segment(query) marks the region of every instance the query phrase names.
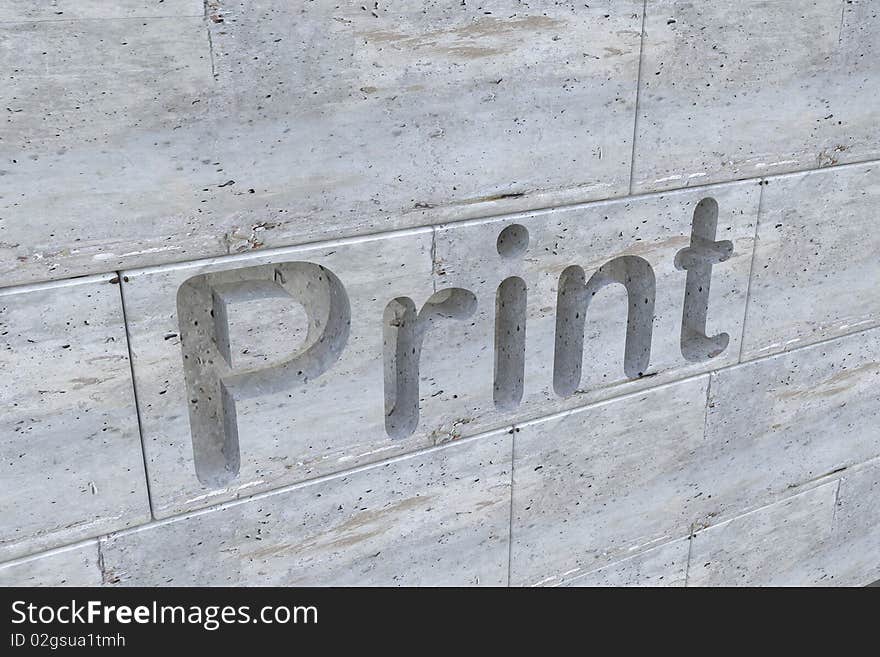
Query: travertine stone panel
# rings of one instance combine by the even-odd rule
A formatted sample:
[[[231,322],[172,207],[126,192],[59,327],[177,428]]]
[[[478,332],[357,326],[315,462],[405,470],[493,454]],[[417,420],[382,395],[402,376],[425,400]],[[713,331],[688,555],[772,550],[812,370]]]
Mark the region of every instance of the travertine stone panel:
[[[511,439],[508,432],[500,432],[352,472],[122,533],[101,541],[106,581],[126,585],[504,585],[507,580]]]
[[[0,137],[0,275],[3,285],[111,271],[125,263],[182,260],[207,252],[222,252],[224,229],[204,217],[200,201],[213,191],[216,166],[202,162],[211,160],[208,134],[195,138],[204,121],[212,85],[210,49],[203,16],[107,20],[68,20],[0,24],[0,70],[4,71],[5,110]]]
[[[823,565],[827,576],[824,582],[835,585],[864,586],[880,580],[880,486],[880,462],[875,460],[865,466],[849,469],[841,476],[837,510],[835,515],[834,538],[829,549],[825,551]]]
[[[0,587],[19,586],[43,586],[47,587],[68,586],[100,586],[102,582],[97,541],[93,540],[86,542],[0,564]]]
[[[471,329],[480,347],[469,354],[480,373],[468,380],[468,397],[476,400],[481,411],[477,423],[499,422],[514,415],[519,418],[536,417],[738,362],[760,186],[755,183],[739,183],[455,224],[438,228],[435,251],[437,288],[463,288],[473,291],[478,302]],[[679,259],[691,252],[693,217],[704,207],[712,210],[712,199],[718,212],[712,247],[700,254],[714,261],[711,270],[684,269]],[[584,280],[598,280],[613,261],[632,268],[620,281],[607,277],[591,290],[587,310],[565,301],[577,298],[577,286],[567,293],[563,282],[573,266],[582,268]],[[704,333],[715,340],[695,353],[682,345],[683,316],[699,315],[687,305],[686,298],[704,310]],[[647,314],[650,326],[636,325],[629,340],[628,312]],[[506,296],[499,290],[503,280],[520,278],[525,287]],[[431,387],[431,393],[462,394],[462,390],[438,384]],[[508,321],[500,310],[501,304],[514,313]],[[520,394],[520,401],[506,396],[505,389]],[[687,335],[687,346],[700,343],[693,335]],[[496,367],[496,351],[500,362],[510,366],[508,370]],[[444,397],[426,399],[426,407]],[[572,369],[573,363],[580,366],[580,378]],[[516,342],[523,331],[524,343]],[[634,290],[629,300],[626,289]],[[425,416],[438,414],[428,409]],[[633,357],[627,351],[631,341]]]
[[[643,586],[660,587],[681,587],[685,585],[689,548],[689,538],[684,538],[650,549],[569,581],[563,585],[577,587]]]
[[[0,0],[0,21],[68,21],[74,19],[139,18],[172,16],[179,17],[188,16],[193,17],[205,15],[204,0],[11,0]]]
[[[847,469],[838,478],[809,491],[695,534],[687,585],[788,585],[865,586],[880,579],[880,522],[877,501],[880,490],[880,465],[875,461]]]
[[[880,382],[880,329],[868,331],[735,367],[712,375],[707,422],[707,442],[713,446],[713,459],[706,466],[706,492],[718,505],[718,509],[753,507],[763,496],[779,495],[839,470],[880,456],[880,404],[877,393]],[[714,520],[708,516],[704,521],[710,525]]]
[[[513,583],[557,583],[626,554],[687,533],[691,526],[698,529],[729,520],[751,509],[760,508],[880,454],[880,409],[876,394],[880,365],[880,330],[874,330],[713,373],[705,417],[706,380],[702,377],[639,393],[519,427],[515,442],[512,578]],[[856,538],[868,544],[875,539],[865,531],[871,518],[853,511]],[[817,576],[846,575],[832,557],[814,568]],[[862,477],[850,499],[869,500],[868,481]],[[846,581],[857,580],[856,549],[847,560],[855,562]],[[824,554],[825,538],[810,553]],[[826,535],[831,531],[829,511]]]
[[[831,539],[838,483],[832,482],[696,533],[693,542],[687,586],[807,586],[822,583],[825,578],[825,571],[817,566],[815,557]]]
[[[747,359],[793,349],[810,343],[863,329],[880,322],[880,258],[880,234],[877,229],[877,200],[880,196],[880,165],[861,164],[770,179],[764,188],[744,339],[743,357]]]
[[[880,157],[876,125],[876,98],[880,92],[880,15],[873,0],[789,0],[746,0],[738,2],[683,2],[679,0],[648,0],[634,164],[634,192],[650,191],[863,161]]]
[[[105,276],[0,290],[0,447],[0,559],[9,559],[142,522],[150,518],[118,281]]]
[[[642,7],[640,0],[532,7],[510,0],[486,4],[382,2],[378,10],[324,0],[304,4],[277,0],[234,2],[209,1],[206,17],[52,21],[0,24],[0,62],[9,98],[0,148],[0,171],[4,185],[0,208],[0,275],[10,284],[249,251],[264,246],[281,246],[626,194],[629,180]]]
[[[627,193],[642,10],[639,0],[532,6],[513,0],[494,0],[487,4],[391,1],[372,7],[321,0],[300,8],[284,0],[218,1],[211,27],[218,87],[214,121],[216,157],[235,184],[208,204],[211,211],[230,214],[240,230],[231,236],[231,250],[248,249],[247,228],[263,220],[276,224],[260,238],[267,244],[284,245],[291,240],[422,225],[444,219],[480,216],[523,207],[544,207],[565,201],[596,199]],[[242,143],[252,144],[252,151],[241,152]]]
[[[703,508],[702,492],[696,481],[695,455],[703,444],[707,377],[700,377],[524,425],[515,432],[511,584],[558,584],[689,533],[691,517]]]

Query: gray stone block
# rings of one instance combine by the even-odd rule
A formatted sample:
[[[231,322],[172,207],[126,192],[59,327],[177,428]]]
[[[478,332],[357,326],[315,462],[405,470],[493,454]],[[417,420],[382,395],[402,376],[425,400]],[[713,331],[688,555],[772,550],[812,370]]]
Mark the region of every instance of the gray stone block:
[[[639,553],[610,565],[568,581],[563,585],[577,587],[600,587],[619,586],[683,587],[685,584],[690,542],[688,538],[683,538]]]
[[[863,164],[772,178],[764,188],[742,356],[746,359],[768,355],[870,327],[880,323],[880,263],[877,258],[880,242],[876,228],[877,199],[880,195],[880,165]]]
[[[214,183],[215,166],[205,165],[207,136],[197,143],[192,135],[202,125],[213,80],[208,39],[202,16],[106,20],[71,20],[0,24],[0,68],[8,72],[3,83],[8,97],[0,144],[0,277],[4,285],[112,271],[124,263],[182,259],[222,249],[224,230],[211,223],[200,224],[200,201]]]
[[[822,556],[820,562],[826,574],[823,584],[841,586],[866,586],[880,579],[880,505],[876,502],[880,496],[880,463],[876,460],[862,466],[848,469],[841,475],[835,519],[833,540]]]
[[[846,469],[838,478],[808,491],[697,533],[694,538],[687,585],[748,585],[866,586],[880,578],[880,520],[876,502],[880,487],[880,468],[875,461]]]
[[[632,190],[639,192],[718,182],[880,158],[874,99],[880,92],[880,17],[872,0],[793,0],[786,2],[751,0],[733,3],[648,0],[647,4]]]
[[[705,464],[706,492],[718,505],[704,521],[711,525],[726,508],[743,509],[755,507],[828,475],[880,455],[880,407],[876,390],[880,378],[880,330],[875,329],[735,367],[712,375],[705,440],[712,446],[712,459]]]
[[[880,454],[876,390],[880,367],[878,329],[712,373],[708,412],[704,417],[706,382],[702,377],[646,391],[519,427],[515,442],[512,578],[513,583],[559,583],[657,542],[732,519],[749,510],[762,508]],[[835,572],[834,562],[814,569],[818,575]],[[866,492],[853,495],[863,501],[871,498]],[[735,559],[719,559],[733,569]],[[761,582],[764,575],[757,573],[752,581]],[[777,575],[788,577],[781,565]],[[737,535],[741,523],[729,530]]]
[[[576,7],[551,6],[529,9],[509,0],[486,7],[385,2],[375,11],[324,0],[303,5],[280,0],[208,3],[207,19],[182,17],[3,24],[0,68],[12,72],[6,81],[11,101],[0,149],[0,172],[6,189],[0,205],[0,276],[10,284],[242,252],[266,246],[281,246],[626,194],[629,180],[642,2],[631,0]]]
[[[123,585],[389,585],[504,585],[507,580],[508,533],[509,529],[511,436],[504,431],[336,476],[121,533],[101,540],[106,582]]]
[[[821,486],[698,532],[694,536],[687,582],[688,586],[803,586],[816,585],[822,581],[825,572],[815,564],[815,557],[831,539],[838,483],[833,481]]]
[[[0,21],[67,21],[75,19],[140,18],[172,16],[177,17],[196,17],[205,15],[204,0],[21,0],[0,0]]]
[[[703,506],[700,489],[694,484],[695,456],[703,445],[707,377],[700,377],[523,425],[515,432],[511,572],[511,584],[558,584],[689,533],[692,518]]]
[[[0,290],[0,404],[4,408],[0,423],[0,518],[0,559],[8,559],[143,522],[150,516],[119,289],[107,275],[57,283]]]
[[[102,580],[97,541],[91,540],[86,542],[0,564],[0,587],[21,586],[33,587],[84,586],[92,587],[102,585]]]

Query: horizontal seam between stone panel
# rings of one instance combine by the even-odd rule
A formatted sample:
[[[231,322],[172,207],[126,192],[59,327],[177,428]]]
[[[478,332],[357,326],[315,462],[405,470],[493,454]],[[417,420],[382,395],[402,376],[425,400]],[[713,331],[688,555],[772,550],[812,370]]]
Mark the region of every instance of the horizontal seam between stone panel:
[[[247,497],[145,523],[107,534],[103,534],[66,545],[26,555],[4,562],[0,562],[0,569],[86,546],[91,543],[96,543],[122,537],[182,520],[199,516],[236,506],[256,499],[260,499],[305,487],[312,484],[330,480],[390,463],[470,442],[506,431],[510,433],[513,427],[493,431],[401,456],[388,461],[366,465],[343,473],[337,473],[306,481]],[[697,534],[793,498],[822,486],[844,478],[854,473],[880,464],[879,455],[797,486],[790,495],[785,495],[769,503],[737,509],[734,516],[722,516],[719,521],[698,529],[694,528],[688,535],[628,556],[585,573],[587,575],[632,558],[689,537],[691,542]]]
[[[451,449],[480,441],[487,441],[495,437],[512,434],[514,428],[511,424],[506,426],[490,430],[471,436],[464,437],[438,445],[434,445],[387,459],[366,464],[347,470],[331,473],[266,490],[246,496],[219,502],[213,505],[178,513],[149,522],[101,535],[110,538],[137,532],[146,526],[161,525],[184,518],[197,517],[205,514],[239,506],[256,500],[260,500],[316,485],[355,475],[365,471],[377,469],[408,460],[417,459],[447,449]]]
[[[356,474],[368,470],[424,456],[434,452],[466,444],[506,433],[511,434],[517,429],[583,412],[621,400],[692,381],[728,370],[750,366],[784,354],[774,354],[744,363],[736,363],[713,370],[665,382],[656,386],[615,396],[556,413],[506,425],[452,441],[399,455],[390,459],[362,465],[352,469],[328,474],[281,486],[243,497],[176,514],[139,524],[107,534],[101,534],[83,540],[88,541],[103,537],[113,537],[141,531],[144,527],[159,526],[184,518],[195,517],[256,500]],[[880,456],[850,466],[827,477],[832,478],[845,471],[862,467],[874,460],[880,461]],[[877,330],[876,327],[822,341],[818,345]],[[821,484],[825,480],[821,478],[798,485],[798,490],[804,491]],[[785,354],[790,354],[815,345],[804,345]],[[29,558],[29,554],[20,558]]]
[[[771,175],[723,181],[660,191],[651,191],[635,194],[535,208],[528,210],[513,210],[455,221],[422,224],[397,230],[358,234],[329,239],[324,238],[306,242],[273,247],[235,254],[219,253],[186,260],[173,260],[153,265],[128,268],[114,268],[106,271],[92,272],[70,278],[46,279],[0,286],[0,290],[91,276],[107,275],[119,270],[126,275],[138,275],[187,266],[199,266],[215,261],[234,262],[264,255],[268,256],[292,249],[340,246],[384,237],[391,238],[414,234],[429,230],[474,225],[493,220],[522,218],[550,213],[556,210],[575,210],[652,197],[662,198],[674,194],[682,194],[726,186],[754,184],[815,172],[833,171],[880,163],[880,157],[866,160]]]
[[[293,251],[301,249],[317,249],[343,247],[348,245],[402,237],[426,235],[433,232],[442,225],[431,225],[419,226],[386,232],[351,236],[292,245],[259,249],[243,253],[215,255],[202,258],[120,270],[124,276],[140,276],[160,272],[171,269],[197,268],[218,264],[242,262],[253,260],[270,258],[288,251]]]
[[[85,284],[91,284],[109,282],[116,276],[114,271],[97,274],[92,274],[75,277],[30,283],[2,288],[0,288],[0,297],[35,292],[52,289],[57,289]]]
[[[25,26],[28,25],[52,23],[102,22],[145,20],[161,20],[189,18],[205,19],[204,14],[183,14],[181,15],[141,16],[123,16],[56,18],[30,19],[0,20],[0,27],[19,25]]]
[[[681,384],[729,370],[750,366],[782,355],[773,354],[745,363],[736,363],[713,370],[665,382],[656,386],[611,397],[582,406],[516,423],[509,424],[439,445],[435,445],[396,456],[391,459],[365,464],[352,469],[331,473],[270,489],[236,499],[223,501],[216,504],[175,514],[136,525],[106,534],[100,534],[85,540],[125,535],[139,531],[146,527],[163,525],[184,518],[195,517],[256,500],[356,474],[368,470],[419,457],[441,450],[455,447],[506,433],[510,434],[518,429],[553,420],[604,406],[614,402]],[[847,335],[835,337],[817,344],[845,339],[852,336],[877,330],[876,326]],[[824,480],[820,478],[800,485],[798,490],[808,490]],[[844,471],[862,467],[874,460],[880,461],[880,456],[846,467]],[[814,345],[805,345],[788,353],[793,353]],[[839,475],[841,471],[827,477]]]
[[[216,512],[275,495],[282,494],[409,459],[417,458],[434,452],[508,433],[513,443],[516,427],[510,426],[457,440],[452,442],[399,456],[389,460],[365,465],[348,471],[326,475],[246,497],[191,511],[177,514],[88,539],[93,540],[111,539],[137,533],[149,527],[158,527],[175,522]],[[880,464],[880,454],[865,460],[842,468],[833,472],[805,482],[790,489],[791,494],[780,493],[773,501],[739,508],[721,516],[715,522],[697,529],[693,524],[690,534],[691,540],[702,532],[788,500],[840,479],[854,472]],[[667,543],[637,552],[625,558],[585,573],[586,575],[631,558],[680,539],[674,539]],[[511,473],[511,500],[512,498],[513,478]]]
[[[873,457],[867,461],[854,465],[797,486],[788,490],[794,491],[790,495],[783,494],[769,502],[742,508],[731,512],[736,515],[724,515],[711,524],[695,528],[693,534],[694,538],[707,531],[752,515],[775,506],[785,503],[795,498],[813,491],[823,486],[829,486],[840,480],[848,470],[869,464],[873,461],[880,461],[880,457]]]
[[[732,366],[726,366],[713,371],[718,371],[732,367],[740,366],[762,361],[770,358],[792,354],[805,349],[814,347],[856,335],[863,333],[868,333],[880,328],[880,317],[866,326],[859,326],[857,330],[849,331],[814,341],[805,343],[790,349],[784,349],[766,354],[745,359]]]
[[[690,533],[674,538],[666,542],[648,548],[643,550],[636,550],[628,556],[613,561],[594,569],[590,570],[571,579],[560,582],[559,586],[571,584],[590,575],[595,574],[603,570],[625,563],[654,551],[660,550],[666,548],[684,540],[688,540]]]
[[[880,158],[873,153],[870,153],[861,158],[855,158],[851,161],[823,166],[814,166],[806,168],[798,168],[771,173],[744,177],[736,177],[692,186],[676,187],[671,187],[667,189],[651,190],[644,190],[631,195],[637,197],[666,192],[680,191],[740,182],[777,179],[797,176],[822,171],[861,166],[880,162]]]
[[[96,550],[99,539],[107,534],[100,535],[53,548],[28,554],[11,559],[7,561],[0,562],[0,569],[20,565],[40,558],[49,557],[86,547],[91,544],[95,544]],[[138,526],[140,527],[149,525],[149,522]]]
[[[766,185],[763,180],[758,183],[759,187],[759,194],[757,211],[755,219],[755,226],[753,235],[752,254],[747,284],[746,297],[743,310],[743,317],[739,348],[738,362],[742,362],[747,332],[747,325],[754,273],[754,269],[757,256],[759,231],[761,219],[761,214],[763,210],[764,192]]]
[[[678,378],[668,380],[653,386],[604,398],[586,404],[550,414],[517,422],[513,426],[517,428],[521,428],[549,420],[559,419],[568,415],[603,406],[609,403],[645,394],[652,391],[663,389],[676,385],[697,380],[701,377],[706,377],[732,370],[754,365],[773,358],[780,357],[830,342],[846,339],[856,335],[870,333],[880,327],[874,326],[823,340],[815,343],[805,344],[795,349],[785,352],[771,354],[747,361],[734,363],[713,369]]]
[[[301,249],[340,247],[367,241],[373,241],[381,239],[394,239],[411,235],[417,235],[422,232],[460,229],[496,221],[512,221],[532,219],[561,211],[588,210],[605,206],[625,204],[632,200],[668,197],[672,195],[686,195],[704,190],[755,184],[765,178],[731,181],[636,195],[615,197],[535,208],[526,210],[514,210],[459,220],[425,224],[396,230],[356,235],[283,246],[274,246],[269,248],[234,254],[221,254],[194,259],[120,270],[126,275],[133,276],[154,273],[169,269],[200,265],[215,262],[229,262],[246,261],[261,256],[270,256],[292,250]]]
[[[519,423],[510,424],[449,442],[396,456],[390,459],[367,464],[348,470],[332,473],[271,489],[233,500],[229,500],[205,507],[175,514],[150,522],[130,527],[104,535],[109,537],[125,535],[139,531],[148,526],[161,525],[184,518],[194,517],[232,507],[255,500],[261,499],[352,475],[369,470],[410,459],[417,458],[442,450],[497,436],[506,433],[513,436],[517,429],[552,420],[603,406],[613,402],[691,381],[704,377],[708,378],[715,373],[748,365],[779,356],[775,354],[746,364],[737,363],[709,372],[705,372],[661,384],[656,386],[591,403],[583,406]],[[824,482],[823,477],[800,485],[798,490],[807,490]],[[880,455],[863,462],[849,466],[845,470],[861,467],[876,459],[880,463]],[[838,476],[843,470],[827,476],[831,478]],[[843,339],[850,336],[841,336],[834,339]],[[859,332],[866,333],[874,329]]]

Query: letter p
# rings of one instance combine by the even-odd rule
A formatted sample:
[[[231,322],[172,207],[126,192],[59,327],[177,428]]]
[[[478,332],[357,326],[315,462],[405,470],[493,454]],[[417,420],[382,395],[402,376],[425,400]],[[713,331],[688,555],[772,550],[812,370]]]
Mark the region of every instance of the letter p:
[[[236,400],[252,398],[302,385],[326,372],[340,356],[348,339],[350,324],[350,305],[343,285],[334,274],[322,266],[305,262],[263,265],[194,276],[181,285],[177,298],[178,317],[195,468],[199,480],[208,487],[225,486],[239,474],[240,454]],[[306,316],[305,338],[296,350],[266,364],[253,365],[239,364],[231,330],[231,317],[236,307],[254,301],[291,305]]]

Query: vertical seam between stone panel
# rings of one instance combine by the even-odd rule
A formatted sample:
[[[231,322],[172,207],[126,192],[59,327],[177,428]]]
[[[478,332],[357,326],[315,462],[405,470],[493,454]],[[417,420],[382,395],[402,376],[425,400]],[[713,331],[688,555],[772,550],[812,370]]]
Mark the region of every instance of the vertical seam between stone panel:
[[[708,436],[709,413],[711,393],[711,385],[715,373],[709,373],[707,382],[704,413],[704,420],[703,439],[705,443]]]
[[[836,486],[832,515],[830,532],[831,532],[832,540],[835,532],[837,509],[838,507],[841,488],[843,477],[837,479],[837,488]]]
[[[208,0],[204,0],[203,5],[203,14],[206,26],[210,63],[211,64],[212,80],[216,80],[217,76],[216,74],[214,54],[213,44],[211,31],[209,23],[209,15]]]
[[[210,63],[211,65],[212,79],[216,80],[217,76],[215,66],[212,38],[210,27],[207,28],[207,38],[208,42]]]
[[[690,567],[692,555],[692,549],[695,538],[694,528],[694,524],[692,523],[689,528],[688,543],[688,550],[686,566],[685,578],[684,587],[687,588],[688,584]]]
[[[509,513],[508,542],[507,582],[507,586],[511,588],[512,556],[512,544],[513,524],[514,502],[514,483],[515,445],[516,427],[511,428],[511,445],[510,468],[510,490]]]
[[[715,373],[709,373],[706,388],[706,393],[704,411],[704,417],[703,440],[705,442],[708,436],[709,410],[711,395],[711,386]],[[691,523],[689,527],[688,542],[688,551],[685,576],[685,588],[688,588],[688,583],[693,544],[695,540],[695,523]]]
[[[758,245],[759,225],[760,227],[763,204],[764,189],[768,183],[766,178],[761,178],[758,183],[759,189],[759,195],[757,212],[755,220],[755,227],[753,237],[752,255],[747,285],[746,298],[745,302],[739,353],[738,362],[742,364],[745,343],[747,323],[749,314],[749,306],[751,297],[752,283]]]
[[[842,42],[844,26],[845,22],[846,14],[846,9],[848,2],[847,0],[841,0],[841,14],[838,33],[838,39],[837,41],[839,47]]]
[[[131,385],[135,406],[138,431],[141,446],[142,458],[146,488],[151,519],[155,520],[156,518],[154,511],[148,469],[140,406],[135,376],[129,327],[126,310],[124,287],[124,280],[122,272],[117,272],[125,334],[129,366],[131,378]]]
[[[635,108],[633,122],[633,129],[631,149],[630,172],[628,190],[628,195],[632,196],[633,190],[636,150],[636,142],[639,118],[640,98],[640,94],[644,52],[645,32],[647,5],[647,0],[643,0],[640,36],[639,56],[637,74]]]
[[[437,270],[436,266],[437,226],[431,226],[431,246],[430,250],[431,272],[432,292],[436,294],[437,288],[436,274]]]
[[[100,574],[101,578],[101,584],[103,585],[107,583],[106,580],[104,557],[102,547],[102,541],[101,537],[96,538],[97,556],[97,560]]]

